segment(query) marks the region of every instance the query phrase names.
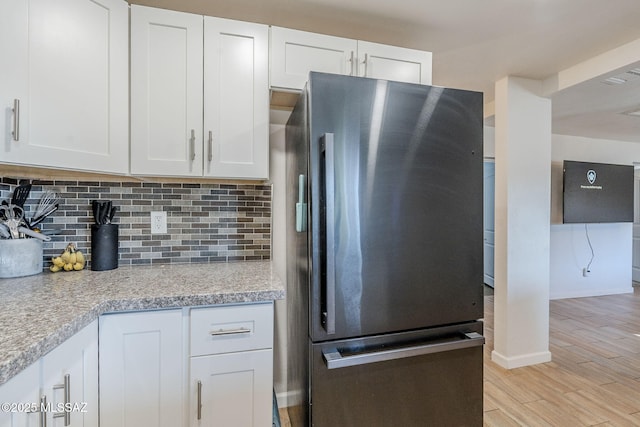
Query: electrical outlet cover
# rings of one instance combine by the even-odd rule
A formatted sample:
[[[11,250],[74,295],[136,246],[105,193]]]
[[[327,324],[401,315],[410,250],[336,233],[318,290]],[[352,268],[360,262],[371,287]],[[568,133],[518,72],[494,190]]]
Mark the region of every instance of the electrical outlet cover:
[[[164,211],[151,211],[151,234],[163,234],[167,233],[167,213]]]

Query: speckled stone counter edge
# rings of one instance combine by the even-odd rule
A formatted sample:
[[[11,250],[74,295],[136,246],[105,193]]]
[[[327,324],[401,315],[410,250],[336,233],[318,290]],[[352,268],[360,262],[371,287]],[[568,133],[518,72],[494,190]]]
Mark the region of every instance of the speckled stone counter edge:
[[[208,293],[197,292],[193,294],[185,293],[159,296],[129,297],[124,289],[124,298],[104,298],[90,309],[76,314],[70,322],[54,325],[51,333],[44,338],[23,344],[20,349],[5,351],[10,354],[0,362],[0,386],[65,341],[104,313],[168,308],[268,301],[283,299],[286,293],[281,282],[272,272],[270,262],[242,262],[240,263],[230,263],[235,269],[250,265],[259,267],[246,277],[242,277],[232,283],[227,290],[223,284],[218,283],[215,291]],[[127,269],[136,273],[161,268],[159,267],[131,267]],[[257,283],[265,283],[265,289],[242,290],[245,286],[249,287]],[[184,280],[190,274],[180,271],[175,280]],[[172,276],[163,271],[166,281],[171,282]],[[155,289],[151,288],[160,294],[167,293],[163,288]],[[139,283],[144,281],[144,274],[138,275]],[[22,282],[30,282],[30,278],[21,278]],[[212,274],[211,278],[214,283],[217,278]],[[183,270],[188,267],[173,266]],[[31,280],[41,279],[38,275]],[[204,268],[202,264],[195,268]],[[54,276],[45,272],[43,275]],[[9,280],[17,281],[19,279],[4,279]]]

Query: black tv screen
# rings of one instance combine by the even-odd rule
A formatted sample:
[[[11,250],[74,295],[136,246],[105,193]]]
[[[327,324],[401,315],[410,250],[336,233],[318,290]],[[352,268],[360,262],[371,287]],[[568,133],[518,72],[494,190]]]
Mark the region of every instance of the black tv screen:
[[[563,223],[600,223],[633,222],[634,176],[634,166],[570,161],[564,161],[563,168]]]

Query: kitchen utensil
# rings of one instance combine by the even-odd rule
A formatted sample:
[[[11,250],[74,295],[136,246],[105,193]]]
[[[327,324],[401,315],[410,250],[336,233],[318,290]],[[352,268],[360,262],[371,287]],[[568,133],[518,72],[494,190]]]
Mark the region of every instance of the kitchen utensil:
[[[36,225],[40,224],[40,223],[54,212],[58,210],[59,205],[55,204],[54,206],[47,211],[44,215],[40,215],[39,217],[34,216],[30,222],[29,223],[30,228],[34,229]]]
[[[58,228],[56,228],[54,229],[44,230],[40,230],[40,233],[47,236],[58,235],[62,233],[62,229]]]
[[[25,203],[27,200],[31,190],[32,186],[29,182],[29,184],[22,184],[16,187],[14,190],[11,201],[11,204],[15,205],[23,209]]]
[[[21,226],[17,228],[18,232],[43,241],[50,241],[51,237],[50,236],[39,233],[32,230],[23,226]]]
[[[53,191],[46,191],[41,197],[30,221],[29,222],[29,227],[32,229],[46,218],[58,209],[59,196]]]
[[[19,238],[18,228],[24,224],[23,220],[24,218],[24,210],[20,207],[16,205],[11,204],[7,206],[0,206],[0,212],[2,215],[4,224],[8,227],[13,239]]]
[[[7,239],[11,238],[11,234],[8,228],[4,223],[0,223],[0,237]]]
[[[92,208],[94,219],[96,225],[101,225],[110,223],[115,211],[113,210],[112,201],[108,200],[100,201],[102,200],[92,200]]]

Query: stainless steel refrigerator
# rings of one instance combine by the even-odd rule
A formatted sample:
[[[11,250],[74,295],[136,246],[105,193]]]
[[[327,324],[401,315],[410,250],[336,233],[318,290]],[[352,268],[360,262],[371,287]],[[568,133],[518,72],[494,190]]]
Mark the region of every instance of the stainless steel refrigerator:
[[[312,72],[286,126],[287,187],[287,222],[288,390],[291,402],[289,412],[294,426],[340,427],[345,426],[482,426],[483,360],[483,228],[483,102],[481,93],[438,87]]]

